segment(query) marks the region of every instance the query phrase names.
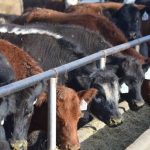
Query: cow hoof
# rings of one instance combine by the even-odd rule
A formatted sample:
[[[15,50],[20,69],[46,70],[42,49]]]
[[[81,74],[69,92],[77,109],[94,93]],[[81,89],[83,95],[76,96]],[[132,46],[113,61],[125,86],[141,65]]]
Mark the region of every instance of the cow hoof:
[[[18,141],[11,142],[11,144],[12,150],[27,150],[27,145],[28,145],[26,140],[16,140]]]

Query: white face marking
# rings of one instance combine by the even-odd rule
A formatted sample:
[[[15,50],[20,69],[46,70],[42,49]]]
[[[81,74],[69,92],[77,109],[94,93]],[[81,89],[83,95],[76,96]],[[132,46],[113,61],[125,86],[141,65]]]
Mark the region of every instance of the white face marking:
[[[125,84],[127,83],[123,83],[121,86],[120,91],[122,93],[128,93],[129,91],[129,87]]]
[[[86,101],[83,99],[82,98],[80,105],[80,110],[82,111],[87,110],[87,105],[88,105]]]
[[[110,83],[107,83],[103,84],[103,88],[105,92],[106,98],[108,100],[116,100],[118,103],[119,99],[119,95],[118,82],[115,81],[113,84],[114,85],[113,89],[109,84]]]
[[[52,32],[40,29],[35,28],[31,28],[25,29],[22,27],[18,28],[20,27],[15,27],[11,30],[4,26],[5,27],[0,27],[0,32],[3,33],[13,33],[17,35],[23,34],[21,35],[30,34],[45,34],[51,36],[52,36],[57,39],[60,39],[64,37],[60,35]]]
[[[104,57],[100,59],[100,68],[103,69],[105,68],[106,64],[106,57],[105,59]]]
[[[78,0],[65,0],[65,7],[67,8],[72,5],[77,5],[78,4]]]
[[[136,3],[135,2],[135,0],[124,0],[123,3],[128,4]]]
[[[33,103],[33,105],[35,105],[37,101],[37,98]]]
[[[135,49],[139,54],[140,49],[140,45],[136,45],[135,48]]]
[[[150,67],[147,72],[145,74],[145,79],[150,80]]]
[[[147,12],[145,11],[142,17],[142,21],[147,21],[149,18],[149,16]]]
[[[4,119],[1,120],[1,124],[3,127],[4,123]]]

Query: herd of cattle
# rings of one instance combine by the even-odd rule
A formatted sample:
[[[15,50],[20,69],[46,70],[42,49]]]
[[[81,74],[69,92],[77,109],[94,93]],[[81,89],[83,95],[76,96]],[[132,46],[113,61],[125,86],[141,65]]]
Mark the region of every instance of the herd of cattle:
[[[58,6],[56,10],[41,8],[32,8],[28,9],[20,16],[16,16],[0,15],[0,69],[0,86],[2,86],[28,77],[81,58],[94,53],[150,34],[150,7],[147,5],[130,4],[126,4],[113,2],[108,2],[104,3],[85,3],[71,6],[61,12]],[[146,102],[150,103],[150,57],[150,42],[148,42],[107,57],[106,66],[104,69],[100,69],[99,62],[96,62],[58,76],[57,97],[57,146],[62,150],[79,150],[80,146],[77,134],[77,129],[81,127],[95,117],[105,122],[108,126],[113,127],[120,125],[123,121],[123,117],[119,111],[118,104],[121,101],[126,100],[132,110],[139,110]],[[0,150],[46,150],[47,146],[47,83],[44,80],[36,85],[16,93],[1,98],[0,107]]]

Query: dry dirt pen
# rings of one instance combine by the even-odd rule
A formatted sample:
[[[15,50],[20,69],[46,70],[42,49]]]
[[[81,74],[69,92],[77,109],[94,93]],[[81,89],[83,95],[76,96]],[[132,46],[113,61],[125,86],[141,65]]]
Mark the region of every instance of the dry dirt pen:
[[[124,102],[119,105],[124,108],[125,108],[125,113],[123,113],[124,120],[123,124],[117,127],[113,128],[111,128],[107,126],[103,123],[95,119],[78,131],[79,138],[81,143],[81,150],[132,150],[150,150],[150,130],[146,136],[147,137],[143,136],[134,143],[133,142],[150,127],[150,106],[146,105],[138,111],[133,111],[129,110],[128,103]]]

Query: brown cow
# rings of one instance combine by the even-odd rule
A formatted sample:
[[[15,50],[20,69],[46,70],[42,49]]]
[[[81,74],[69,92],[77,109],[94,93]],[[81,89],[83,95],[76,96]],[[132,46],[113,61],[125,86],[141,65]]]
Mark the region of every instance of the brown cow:
[[[64,86],[58,86],[57,89],[57,145],[63,150],[75,150],[79,149],[79,141],[77,135],[77,124],[79,120],[81,113],[80,108],[80,104],[82,100],[85,100],[86,102],[90,102],[97,92],[97,90],[93,88],[86,90],[78,92],[78,93],[71,89]],[[47,132],[47,103],[44,103],[40,106],[42,107],[35,107],[35,111],[33,116],[32,119],[30,127],[30,132],[37,130],[43,130],[43,131]],[[33,145],[32,146],[36,149]]]
[[[127,42],[127,40],[122,32],[110,21],[105,17],[103,16],[98,16],[92,15],[86,14],[88,15],[82,14],[84,15],[62,13],[57,11],[45,9],[37,8],[34,9],[29,11],[23,14],[22,16],[15,20],[15,23],[24,24],[24,23],[37,22],[47,22],[54,23],[69,24],[73,24],[82,26],[86,28],[88,28],[97,32],[103,35],[105,39],[111,43],[113,45],[118,45]],[[132,56],[136,58],[142,63],[146,62],[145,61],[145,58],[141,55],[139,54],[131,48],[130,48],[126,50],[121,53]]]

